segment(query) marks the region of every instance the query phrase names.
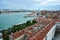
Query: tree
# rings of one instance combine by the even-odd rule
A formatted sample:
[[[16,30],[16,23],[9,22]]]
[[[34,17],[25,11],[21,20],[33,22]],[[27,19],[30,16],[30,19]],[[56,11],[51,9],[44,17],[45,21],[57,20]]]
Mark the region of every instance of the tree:
[[[36,20],[32,20],[32,25],[36,23],[38,22]]]
[[[32,25],[31,24],[31,21],[27,21],[26,24],[28,26]]]

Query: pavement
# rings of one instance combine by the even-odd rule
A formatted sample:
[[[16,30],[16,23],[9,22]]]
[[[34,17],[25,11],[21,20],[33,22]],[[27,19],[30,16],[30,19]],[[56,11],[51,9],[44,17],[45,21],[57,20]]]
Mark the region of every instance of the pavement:
[[[60,40],[60,32],[58,33],[56,33],[54,39],[52,40]]]

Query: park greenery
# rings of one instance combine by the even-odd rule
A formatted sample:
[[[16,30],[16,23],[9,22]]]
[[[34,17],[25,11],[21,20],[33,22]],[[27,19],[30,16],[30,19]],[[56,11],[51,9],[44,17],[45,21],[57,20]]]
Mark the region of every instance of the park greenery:
[[[28,27],[35,24],[36,23],[38,22],[35,20],[30,20],[32,21],[27,21],[26,23],[15,25],[13,25],[13,27],[6,30],[3,30],[1,31],[3,35],[2,34],[3,40],[9,40],[9,36],[11,33],[15,33],[17,31],[22,30],[26,27]]]

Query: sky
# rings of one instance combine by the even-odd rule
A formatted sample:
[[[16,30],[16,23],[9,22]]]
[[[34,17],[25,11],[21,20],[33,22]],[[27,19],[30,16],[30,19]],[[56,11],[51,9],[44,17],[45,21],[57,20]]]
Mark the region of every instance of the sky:
[[[43,9],[54,8],[54,7],[57,8],[54,6],[60,6],[60,0],[0,0],[0,9]]]

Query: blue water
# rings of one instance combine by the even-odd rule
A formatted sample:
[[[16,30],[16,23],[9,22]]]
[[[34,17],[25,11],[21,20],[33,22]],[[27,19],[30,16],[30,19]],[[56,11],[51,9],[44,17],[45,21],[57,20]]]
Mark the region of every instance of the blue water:
[[[0,14],[0,30],[4,30],[12,27],[12,25],[24,23],[29,20],[36,18],[37,17],[30,17],[24,18],[24,15],[30,14],[32,12],[19,12],[21,13],[17,13],[5,14]]]

